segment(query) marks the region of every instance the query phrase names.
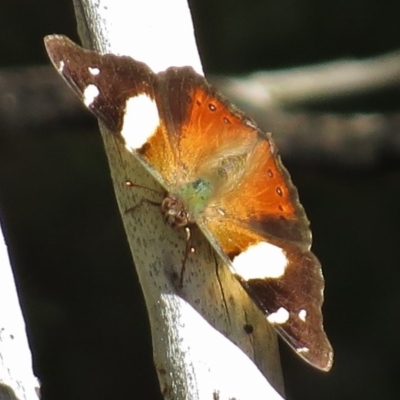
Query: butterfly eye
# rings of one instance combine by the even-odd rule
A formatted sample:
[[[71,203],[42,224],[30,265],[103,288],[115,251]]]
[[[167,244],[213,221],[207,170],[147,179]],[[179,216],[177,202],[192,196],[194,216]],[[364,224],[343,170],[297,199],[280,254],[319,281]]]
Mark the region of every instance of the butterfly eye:
[[[189,217],[187,213],[184,209],[180,209],[173,217],[170,221],[171,226],[172,226],[176,228],[181,228],[187,226],[189,223]]]

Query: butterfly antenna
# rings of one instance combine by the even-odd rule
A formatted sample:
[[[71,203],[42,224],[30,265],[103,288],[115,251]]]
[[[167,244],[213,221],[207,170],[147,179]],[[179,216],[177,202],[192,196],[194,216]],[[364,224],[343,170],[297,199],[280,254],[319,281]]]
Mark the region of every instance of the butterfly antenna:
[[[154,189],[151,188],[147,186],[137,184],[129,180],[128,179],[125,183],[125,184],[127,187],[131,187],[142,188],[153,192],[159,194],[164,195],[165,193],[161,191]]]

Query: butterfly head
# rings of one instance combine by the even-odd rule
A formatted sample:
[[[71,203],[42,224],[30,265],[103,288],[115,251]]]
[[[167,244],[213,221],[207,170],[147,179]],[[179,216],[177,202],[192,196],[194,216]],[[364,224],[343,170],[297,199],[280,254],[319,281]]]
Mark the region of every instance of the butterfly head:
[[[172,227],[178,229],[188,226],[191,223],[190,216],[184,205],[183,201],[177,196],[170,194],[168,194],[164,199],[161,205],[162,212],[167,223]]]

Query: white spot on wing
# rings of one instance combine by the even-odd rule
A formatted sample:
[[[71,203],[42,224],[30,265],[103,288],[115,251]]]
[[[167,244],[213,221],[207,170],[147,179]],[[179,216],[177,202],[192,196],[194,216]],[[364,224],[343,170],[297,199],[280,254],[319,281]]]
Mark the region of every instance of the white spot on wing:
[[[307,313],[308,312],[304,309],[301,309],[298,314],[298,315],[301,321],[302,320],[304,322],[306,321]]]
[[[63,60],[62,59],[59,63],[58,68],[57,68],[59,73],[62,73],[65,66],[65,64]]]
[[[280,307],[277,311],[267,316],[267,320],[272,324],[282,324],[286,323],[289,319],[290,315],[288,311],[283,307]]]
[[[100,73],[100,69],[96,67],[88,67],[88,70],[91,75],[95,76],[99,74]]]
[[[145,94],[141,94],[141,95],[129,98],[126,103],[126,105],[121,134],[125,140],[127,150],[134,150],[142,147],[155,132],[160,123],[160,119],[157,106],[154,100],[153,100]]]
[[[307,353],[309,352],[309,348],[305,347],[300,347],[302,348],[298,348],[295,350],[299,353]]]
[[[99,94],[100,93],[98,87],[92,84],[90,84],[84,89],[83,96],[83,100],[84,104],[88,107],[91,105]]]
[[[241,253],[233,259],[232,264],[235,273],[245,280],[271,278],[278,278],[284,275],[288,261],[284,252],[281,248],[266,242],[261,242],[249,247],[246,251]]]

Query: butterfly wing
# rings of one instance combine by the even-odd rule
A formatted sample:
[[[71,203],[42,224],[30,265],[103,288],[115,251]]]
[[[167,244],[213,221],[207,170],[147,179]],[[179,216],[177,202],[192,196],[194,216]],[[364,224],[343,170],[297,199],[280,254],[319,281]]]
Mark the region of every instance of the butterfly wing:
[[[159,79],[146,64],[138,62],[127,56],[118,56],[111,54],[102,55],[93,51],[84,49],[62,35],[52,35],[45,39],[46,49],[53,64],[60,74],[92,113],[119,139],[123,140],[127,148],[134,153],[166,190],[170,191],[175,179],[172,171],[177,163],[177,153],[171,135],[167,130],[165,124],[161,118],[158,104],[161,100],[158,89]],[[150,125],[145,122],[150,119]]]
[[[270,135],[262,133],[252,122],[215,92],[204,79],[188,67],[170,69],[156,75],[144,64],[127,57],[103,55],[81,48],[65,37],[56,35],[46,39],[46,47],[53,64],[86,105],[112,132],[125,141],[125,145],[148,169],[167,191],[172,192],[181,185],[205,176],[214,182],[214,190],[208,206],[197,216],[196,222],[246,290],[281,335],[299,355],[318,368],[328,370],[332,363],[332,350],[323,329],[321,309],[324,283],[319,262],[310,251],[311,235],[305,213],[299,202],[297,192],[280,160]]]
[[[186,100],[185,106],[180,105],[183,115],[178,124],[169,127],[170,131],[179,133],[174,140],[179,150],[179,159],[186,172],[185,181],[190,182],[206,175],[216,182],[214,194],[206,209],[196,219],[197,223],[248,293],[287,343],[303,358],[314,366],[323,370],[329,370],[332,364],[333,352],[323,328],[321,307],[323,302],[324,282],[319,261],[310,251],[311,237],[308,220],[298,198],[298,193],[281,161],[270,135],[261,132],[253,122],[233,107],[212,89],[203,78],[197,76],[180,82],[179,90],[168,90],[169,96],[165,109],[178,98]]]

